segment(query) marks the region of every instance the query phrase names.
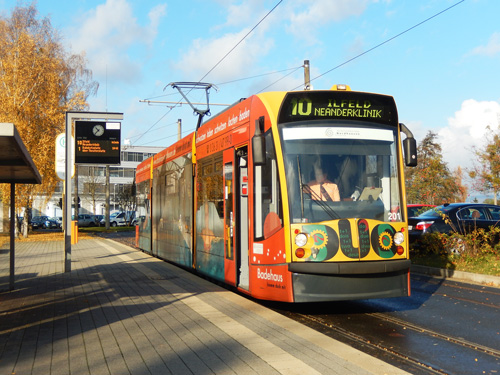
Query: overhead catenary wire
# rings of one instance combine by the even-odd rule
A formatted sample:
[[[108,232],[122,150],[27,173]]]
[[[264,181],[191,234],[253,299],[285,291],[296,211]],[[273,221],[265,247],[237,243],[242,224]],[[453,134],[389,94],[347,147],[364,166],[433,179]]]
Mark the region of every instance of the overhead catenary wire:
[[[287,76],[294,73],[297,70],[304,67],[304,65],[294,67],[281,70],[264,73],[256,75],[219,83],[216,83],[216,86],[220,86],[237,82],[258,78],[290,71],[292,72],[274,82],[271,86]],[[138,101],[149,105],[160,104],[178,104],[182,105],[188,103],[177,101],[159,101],[153,100],[163,97],[177,95],[177,93],[173,93],[169,94],[165,94],[152,97],[140,100]],[[219,103],[210,103],[210,105],[219,106],[227,106],[231,104]],[[191,103],[197,105],[205,104],[206,103]]]
[[[253,79],[280,73],[291,71],[291,72],[274,82],[270,85],[260,91],[260,92],[271,86],[275,84],[286,77],[296,72],[298,69],[303,68],[303,65],[295,67],[281,70],[269,72],[256,75],[235,80],[225,82],[216,84],[218,86],[233,83],[245,80]],[[152,100],[163,97],[175,95],[177,94],[166,94],[144,99],[139,101],[145,103],[149,105],[154,105],[175,104],[168,107],[172,110],[174,107],[181,106],[186,103],[179,101],[158,101]],[[176,137],[173,135],[142,144],[145,145],[161,140],[169,138]],[[154,129],[158,130],[169,126],[176,125],[178,122],[173,122],[161,127]],[[210,103],[211,105],[216,106],[228,106],[231,104],[221,103]],[[142,137],[143,133],[129,137],[129,138]],[[205,103],[191,103],[196,105]],[[183,134],[187,134],[189,132],[183,132]],[[150,128],[148,131],[152,130]]]
[[[174,134],[162,138],[156,139],[152,141],[141,144],[144,145],[142,146],[157,142],[158,141],[164,140],[166,139],[173,138],[178,136],[178,134]],[[185,131],[181,132],[181,136],[185,136],[186,135],[193,132],[193,130],[187,130],[189,131]]]
[[[299,66],[281,70],[273,71],[255,75],[224,82],[215,84],[216,86],[220,86],[233,83],[252,79],[259,78],[275,74],[277,74],[293,70],[294,72],[299,69],[303,67],[303,65]],[[139,102],[149,103],[155,103],[154,99],[158,99],[164,97],[178,95],[177,93],[171,93],[169,94],[164,94],[140,100]],[[211,103],[211,105],[216,105],[218,104]],[[170,103],[175,103],[173,102],[167,102]],[[200,104],[198,103],[192,103],[195,104]],[[163,102],[158,102],[161,103]],[[184,103],[179,103],[182,104]]]
[[[138,136],[137,140],[134,141],[136,142],[140,139],[146,134],[155,126],[165,117],[171,112],[173,108],[171,108],[163,115],[147,130],[143,133]]]
[[[201,78],[200,78],[197,83],[202,85],[202,81],[223,61],[256,29],[282,2],[284,0],[280,0],[259,22],[238,41],[218,62]],[[182,95],[186,97],[194,89],[195,85],[193,85],[193,87],[185,94]]]
[[[365,55],[416,28],[424,24],[464,2],[466,0],[461,0],[439,12],[414,25],[386,40],[363,52],[351,58],[315,77],[310,79],[311,82]],[[197,82],[201,82],[205,78],[231,53],[278,7],[281,4],[282,0],[281,0],[234,46]],[[139,136],[139,137],[135,142],[150,131],[156,125],[178,105],[182,103],[180,101],[175,103],[170,109],[145,132]],[[277,73],[292,70],[292,72],[282,77],[278,80],[259,91],[256,93],[259,93],[265,90],[291,74],[292,74],[302,67],[301,65],[300,67],[283,70],[276,72]],[[275,73],[274,72],[264,74],[221,83],[219,85],[232,83],[247,79],[251,79]],[[154,99],[173,94],[165,94],[160,96],[154,97],[148,99]],[[298,90],[303,85],[299,85],[291,90]]]
[[[221,63],[255,30],[277,7],[281,4],[283,0],[280,0],[262,19],[236,43],[218,62],[202,77],[196,83],[201,84],[204,79],[205,78]],[[187,96],[193,90],[194,86],[185,94],[183,95]]]
[[[466,0],[461,0],[456,3],[441,11],[414,25],[392,37],[363,52],[334,67],[331,69],[309,80],[312,81],[311,82],[349,63],[388,43],[393,40],[418,27],[427,22],[448,11],[460,4]],[[303,85],[295,87],[293,90],[296,90]]]
[[[276,71],[270,72],[243,78],[225,82],[221,83],[218,83],[217,86],[238,82],[245,80],[251,79],[258,78],[274,74],[276,74],[292,70],[295,71],[303,67],[303,65],[300,66]]]
[[[157,128],[154,130],[159,130],[170,126],[177,125],[178,122],[176,121],[171,123],[170,123]],[[145,133],[142,133],[138,134],[128,137],[128,139],[137,138],[135,137],[140,137]]]
[[[291,72],[287,74],[282,77],[264,88],[257,92],[257,93],[261,93],[262,92],[268,88],[274,85],[285,78],[294,73],[299,69],[304,67],[303,65],[296,68]]]
[[[283,0],[280,0],[259,22],[234,46],[209,70],[199,81],[200,82],[205,78],[230,54],[252,33],[276,8],[281,4]]]
[[[230,54],[257,28],[282,2],[284,0],[280,0],[254,27],[234,46],[207,72],[198,82],[200,83],[206,77]],[[157,124],[168,114],[172,111],[175,106],[173,106],[158,120],[144,133],[137,139],[139,139],[148,132]],[[186,95],[189,94],[190,90]]]

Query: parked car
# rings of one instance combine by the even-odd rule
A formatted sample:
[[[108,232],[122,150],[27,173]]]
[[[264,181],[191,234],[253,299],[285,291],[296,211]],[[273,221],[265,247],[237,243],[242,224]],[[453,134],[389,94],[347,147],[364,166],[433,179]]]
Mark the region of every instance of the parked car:
[[[125,214],[125,218],[127,225],[135,226],[137,224],[136,213],[135,211],[127,211]]]
[[[115,212],[110,215],[110,219],[109,220],[110,226],[114,227],[119,226],[123,226],[127,225],[124,212]],[[100,223],[101,226],[105,225],[105,218],[103,218]]]
[[[417,216],[422,213],[431,208],[436,207],[435,205],[423,204],[408,204],[407,207],[407,211],[408,217],[413,217]]]
[[[57,229],[61,227],[58,223],[57,218],[55,217],[48,217],[45,221],[43,225],[43,228],[46,229]]]
[[[94,215],[95,219],[96,225],[101,226],[101,224],[102,226],[101,221],[106,218],[105,217],[104,215]]]
[[[86,227],[97,226],[96,220],[94,216],[95,215],[85,214],[79,214],[78,217],[78,226],[81,227]]]
[[[436,232],[448,234],[455,232],[462,234],[469,233],[476,229],[482,228],[488,231],[491,226],[495,226],[500,224],[500,206],[488,204],[466,203],[452,203],[435,207],[416,217],[409,217],[408,221],[408,225],[410,243],[417,241],[425,233],[429,233]],[[445,222],[445,218],[449,218],[449,223]]]
[[[31,219],[31,225],[33,229],[43,228],[45,227],[45,223],[48,219],[48,216],[36,216]]]

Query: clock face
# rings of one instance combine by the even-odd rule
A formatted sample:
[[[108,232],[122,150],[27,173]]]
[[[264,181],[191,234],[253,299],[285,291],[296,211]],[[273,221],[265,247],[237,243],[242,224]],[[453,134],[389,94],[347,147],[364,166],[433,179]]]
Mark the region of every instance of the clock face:
[[[100,136],[104,134],[104,127],[102,125],[98,124],[93,127],[93,134],[96,136]]]

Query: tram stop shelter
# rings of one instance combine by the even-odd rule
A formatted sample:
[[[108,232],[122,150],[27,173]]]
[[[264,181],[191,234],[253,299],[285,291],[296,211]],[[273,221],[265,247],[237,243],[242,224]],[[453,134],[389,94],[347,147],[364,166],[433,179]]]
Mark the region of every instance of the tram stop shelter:
[[[14,272],[15,258],[15,184],[41,184],[42,180],[40,175],[14,124],[10,123],[0,123],[0,183],[11,183],[10,220],[10,269],[9,288],[13,291],[15,276]]]

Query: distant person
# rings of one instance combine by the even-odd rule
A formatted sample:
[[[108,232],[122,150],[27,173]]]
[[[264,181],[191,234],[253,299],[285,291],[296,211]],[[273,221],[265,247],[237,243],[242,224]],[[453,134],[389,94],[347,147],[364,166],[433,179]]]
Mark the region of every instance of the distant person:
[[[316,162],[313,167],[315,179],[309,182],[304,188],[304,192],[311,195],[311,199],[321,201],[340,201],[340,196],[338,186],[334,183],[328,180],[327,173],[322,170],[320,162]]]

